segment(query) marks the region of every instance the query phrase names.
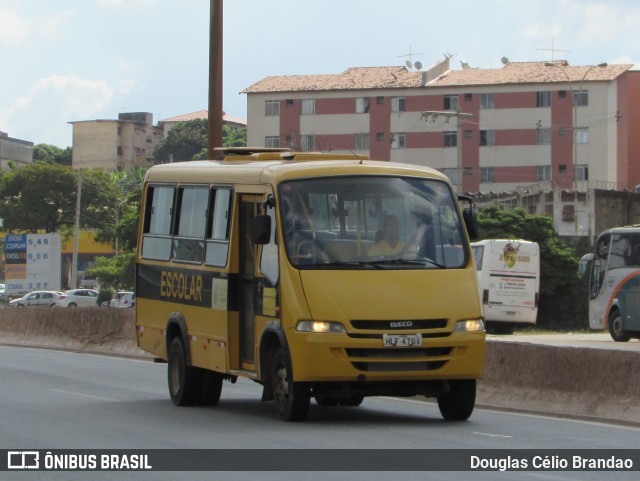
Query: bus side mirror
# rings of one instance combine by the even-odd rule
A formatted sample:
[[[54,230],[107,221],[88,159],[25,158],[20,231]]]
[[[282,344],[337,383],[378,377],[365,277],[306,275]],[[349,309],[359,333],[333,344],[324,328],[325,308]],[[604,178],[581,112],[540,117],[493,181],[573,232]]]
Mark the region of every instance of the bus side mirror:
[[[463,218],[470,239],[474,240],[478,238],[479,232],[476,209],[472,199],[467,196],[459,196],[458,201],[462,203],[468,203],[468,207],[464,207],[462,210]]]
[[[590,272],[591,268],[591,263],[592,265],[594,255],[591,253],[586,254],[580,259],[578,267],[578,276],[582,278],[586,276]]]
[[[253,221],[253,241],[255,244],[262,245],[268,244],[270,241],[271,227],[271,217],[268,215],[257,215]]]

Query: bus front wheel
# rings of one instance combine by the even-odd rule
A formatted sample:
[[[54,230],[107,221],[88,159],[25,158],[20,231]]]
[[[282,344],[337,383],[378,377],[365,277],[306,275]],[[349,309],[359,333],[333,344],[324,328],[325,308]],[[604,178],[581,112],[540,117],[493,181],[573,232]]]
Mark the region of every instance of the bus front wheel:
[[[168,357],[168,386],[172,402],[177,406],[192,406],[196,401],[201,388],[200,377],[197,368],[187,365],[185,349],[182,341],[178,336],[172,340],[169,348]]]
[[[286,352],[281,347],[276,353],[274,359],[272,377],[271,379],[275,404],[279,415],[282,420],[289,421],[299,421],[304,420],[308,413],[310,405],[310,390],[308,385],[303,383],[294,382],[290,368],[291,363]]]
[[[445,420],[452,421],[462,421],[468,419],[471,415],[474,409],[476,394],[476,379],[470,380],[458,380],[450,381],[448,392],[438,398],[438,404],[441,414]]]
[[[619,310],[613,310],[610,315],[608,322],[608,326],[611,337],[617,342],[626,342],[630,340],[629,334],[624,330],[621,315]]]

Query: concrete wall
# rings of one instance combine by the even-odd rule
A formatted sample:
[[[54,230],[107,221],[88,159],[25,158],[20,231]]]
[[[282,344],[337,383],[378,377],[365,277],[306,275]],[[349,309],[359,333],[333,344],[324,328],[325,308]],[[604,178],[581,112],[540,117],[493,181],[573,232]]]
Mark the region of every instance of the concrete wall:
[[[640,356],[636,350],[622,350],[551,346],[526,342],[502,341],[487,341],[485,377],[479,382],[477,405],[507,409],[640,424]],[[136,347],[134,313],[132,309],[86,308],[77,309],[46,308],[0,308],[0,344],[39,347],[153,358]]]

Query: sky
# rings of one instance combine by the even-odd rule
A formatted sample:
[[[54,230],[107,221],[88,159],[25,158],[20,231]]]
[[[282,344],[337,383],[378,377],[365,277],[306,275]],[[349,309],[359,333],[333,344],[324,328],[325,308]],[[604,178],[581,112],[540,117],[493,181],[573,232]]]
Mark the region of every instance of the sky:
[[[602,62],[640,64],[640,2],[633,0],[373,0],[223,0],[223,108],[228,115],[247,119],[246,95],[239,92],[266,77],[274,75],[338,74],[350,67],[404,65],[409,56],[427,68],[450,54],[452,68],[460,69],[460,61],[479,68],[502,68],[501,59],[506,56],[510,61],[543,61],[565,59],[572,65],[594,65]],[[65,148],[72,145],[72,121],[116,118],[120,112],[151,112],[155,121],[208,108],[209,0],[0,0],[0,130],[13,138]]]

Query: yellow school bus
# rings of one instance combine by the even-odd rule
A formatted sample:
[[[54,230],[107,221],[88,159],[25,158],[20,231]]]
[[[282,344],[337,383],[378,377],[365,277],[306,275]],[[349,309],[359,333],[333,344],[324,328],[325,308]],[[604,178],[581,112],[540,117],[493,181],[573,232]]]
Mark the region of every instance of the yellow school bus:
[[[168,388],[174,405],[213,405],[219,402],[223,381],[246,377],[263,386],[262,401],[273,400],[280,418],[291,422],[305,419],[313,398],[318,405],[358,406],[366,396],[434,396],[445,420],[465,420],[471,415],[475,404],[476,382],[483,375],[485,335],[477,278],[468,237],[475,227],[475,210],[470,198],[456,198],[447,177],[430,168],[370,160],[363,156],[244,148],[224,151],[219,160],[181,162],[150,167],[145,178],[136,266],[136,321],[138,346],[168,363]]]

